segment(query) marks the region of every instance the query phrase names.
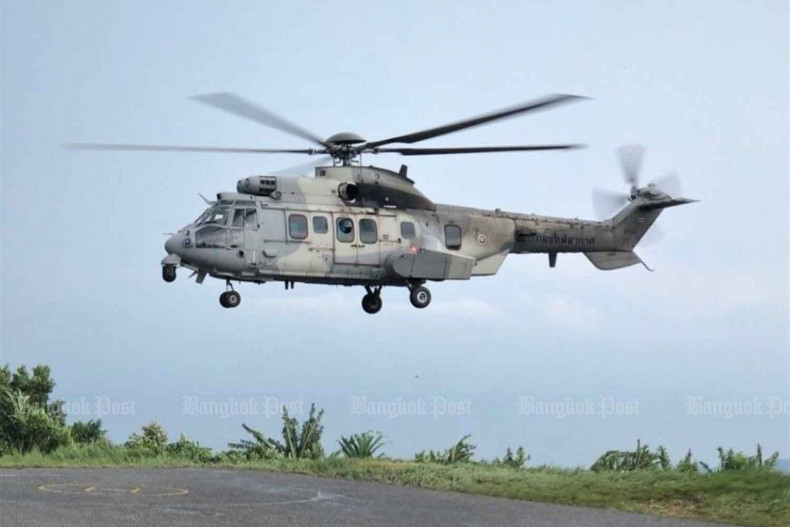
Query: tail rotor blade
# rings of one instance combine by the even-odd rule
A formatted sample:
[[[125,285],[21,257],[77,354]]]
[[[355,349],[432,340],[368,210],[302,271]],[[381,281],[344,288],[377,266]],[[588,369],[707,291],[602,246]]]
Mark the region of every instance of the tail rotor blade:
[[[594,189],[592,195],[594,211],[599,219],[606,219],[610,217],[628,203],[629,198],[628,194],[621,193],[600,189]]]
[[[681,181],[676,172],[671,172],[654,180],[652,184],[657,188],[666,194],[673,197],[679,197],[683,196]]]
[[[645,148],[640,145],[624,145],[618,151],[618,155],[625,178],[629,185],[639,187],[639,176],[645,153]]]
[[[654,223],[647,231],[643,236],[639,242],[639,246],[645,247],[649,247],[654,246],[660,243],[666,236],[666,232]]]

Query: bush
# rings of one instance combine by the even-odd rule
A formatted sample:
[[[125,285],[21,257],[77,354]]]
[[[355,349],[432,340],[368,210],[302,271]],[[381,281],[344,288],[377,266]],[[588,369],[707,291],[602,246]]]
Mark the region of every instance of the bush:
[[[55,384],[50,375],[50,370],[48,366],[41,365],[34,367],[32,377],[25,367],[21,366],[14,372],[6,365],[0,369],[0,454],[14,450],[26,452],[33,448],[37,448],[43,452],[47,452],[61,445],[70,443],[68,429],[65,425],[65,416],[62,410],[63,401],[50,402],[49,398]]]
[[[289,416],[287,408],[283,406],[283,417],[282,442],[266,437],[263,433],[244,424],[242,426],[244,430],[253,436],[253,440],[242,439],[237,443],[229,443],[229,447],[234,451],[240,452],[248,459],[271,459],[282,457],[297,459],[301,458],[320,459],[324,454],[321,439],[323,432],[323,426],[320,422],[324,412],[323,409],[316,413],[315,403],[312,403],[309,416],[300,427],[298,420]]]
[[[467,462],[471,461],[476,446],[466,441],[472,436],[467,434],[452,446],[444,451],[436,451],[430,450],[429,452],[421,451],[415,455],[415,461],[420,462],[427,462],[447,464],[452,464],[462,462]]]
[[[101,419],[95,420],[89,420],[88,422],[78,421],[71,425],[70,431],[72,440],[76,443],[81,444],[90,444],[98,442],[100,440],[105,439],[106,431],[101,429]]]
[[[160,424],[155,421],[141,427],[141,434],[133,433],[124,445],[130,449],[146,449],[157,455],[164,452],[168,441],[167,434]]]
[[[368,431],[363,433],[354,434],[347,438],[342,436],[338,442],[344,455],[349,458],[372,458],[378,450],[384,445],[383,440],[383,436],[380,432]],[[383,453],[376,457],[383,457]]]
[[[734,452],[732,448],[726,451],[721,447],[717,448],[720,462],[719,471],[725,471],[767,470],[771,470],[775,467],[779,454],[777,451],[764,461],[762,453],[761,445],[757,444],[757,451],[755,456],[748,456],[742,452]]]
[[[301,432],[299,429],[299,424],[297,418],[290,418],[285,407],[283,409],[283,420],[284,424],[282,432],[284,440],[284,456],[291,458],[303,458],[320,459],[324,454],[323,448],[320,442],[323,431],[323,426],[320,422],[325,411],[321,410],[317,414],[314,402],[311,406],[309,417],[301,426]]]
[[[503,465],[511,468],[518,469],[522,468],[530,458],[526,453],[523,447],[518,447],[515,456],[512,451],[508,446],[505,456],[502,460],[496,459],[494,460],[493,464],[498,465]]]
[[[200,463],[206,463],[212,460],[214,457],[210,448],[201,446],[198,442],[190,440],[183,434],[181,434],[179,440],[176,442],[168,444],[165,448],[165,452],[169,455],[188,459]]]
[[[5,444],[4,450],[15,450],[25,453],[35,448],[46,454],[59,447],[70,443],[69,429],[57,419],[48,414],[44,409],[31,403],[31,396],[23,394],[19,389],[15,393],[7,388],[0,396],[4,401],[2,408],[3,413],[0,422],[0,429],[1,443]]]
[[[591,470],[596,472],[605,471],[628,471],[660,468],[666,470],[671,469],[671,463],[667,451],[663,446],[659,446],[655,452],[651,451],[648,445],[641,445],[640,440],[637,440],[637,446],[635,451],[624,451],[612,450],[605,453],[591,466]]]
[[[691,450],[688,450],[687,453],[681,461],[677,465],[675,469],[679,472],[686,473],[696,473],[700,472],[700,467],[704,469],[708,472],[710,472],[709,466],[702,462],[698,462],[693,460]]]
[[[262,432],[254,429],[243,423],[242,428],[248,433],[253,436],[253,440],[242,439],[237,443],[229,443],[228,445],[231,450],[226,454],[237,454],[241,455],[248,460],[266,460],[279,458],[284,456],[281,454],[282,446],[275,440],[265,437]]]

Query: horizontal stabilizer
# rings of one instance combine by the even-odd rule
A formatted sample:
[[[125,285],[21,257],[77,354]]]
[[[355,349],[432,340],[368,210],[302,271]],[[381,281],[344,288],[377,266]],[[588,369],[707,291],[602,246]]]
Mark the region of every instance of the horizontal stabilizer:
[[[609,252],[584,252],[585,255],[595,267],[601,270],[611,270],[618,269],[642,263],[643,264],[642,260],[632,251],[611,251]]]
[[[669,207],[681,205],[698,202],[699,200],[690,199],[686,198],[672,198],[664,200],[655,202],[651,202],[639,205],[639,208],[643,210],[650,210],[661,209]]]

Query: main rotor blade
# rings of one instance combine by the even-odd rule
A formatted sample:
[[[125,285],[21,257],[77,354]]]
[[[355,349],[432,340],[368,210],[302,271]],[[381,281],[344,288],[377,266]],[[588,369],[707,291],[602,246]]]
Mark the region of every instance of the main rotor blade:
[[[307,140],[327,148],[331,146],[315,134],[273,113],[234,94],[228,93],[214,93],[204,95],[194,96],[192,99],[258,123]]]
[[[561,94],[549,96],[519,105],[457,122],[417,132],[368,143],[360,146],[358,150],[372,148],[393,143],[403,143],[410,144],[465,129],[485,124],[490,122],[537,110],[585,98],[580,96]]]
[[[435,155],[501,152],[535,151],[556,150],[565,150],[583,148],[585,145],[577,144],[561,144],[558,145],[507,146],[473,147],[441,148],[375,148],[370,151],[375,154],[382,153],[397,153],[407,156]]]
[[[633,186],[639,186],[639,178],[641,167],[644,157],[645,151],[645,147],[638,145],[624,145],[618,149],[618,155],[621,166],[624,173],[626,182]]]
[[[206,152],[229,153],[254,153],[258,154],[279,153],[310,154],[323,153],[323,150],[301,149],[270,149],[248,148],[212,147],[168,145],[115,144],[93,143],[67,143],[65,148],[80,150],[121,151],[159,151]]]
[[[629,194],[619,193],[595,188],[592,193],[593,207],[597,217],[602,220],[607,219],[617,212],[628,202]]]
[[[328,163],[331,163],[333,158],[330,156],[325,156],[308,162],[278,170],[272,171],[271,174],[281,176],[299,176],[306,175],[320,165]]]

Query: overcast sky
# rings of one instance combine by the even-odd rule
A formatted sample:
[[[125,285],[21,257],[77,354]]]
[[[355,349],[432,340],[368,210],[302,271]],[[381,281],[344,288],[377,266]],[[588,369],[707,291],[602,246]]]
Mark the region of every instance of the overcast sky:
[[[145,422],[160,420],[173,438],[182,432],[215,448],[242,437],[242,421],[275,435],[281,427],[277,417],[262,415],[264,401],[316,403],[325,409],[325,447],[334,451],[339,435],[376,428],[387,435],[387,453],[407,457],[424,448],[444,447],[468,432],[482,457],[502,455],[507,446],[525,445],[535,464],[588,465],[603,451],[643,442],[666,445],[675,459],[691,448],[701,459],[712,460],[718,445],[753,451],[757,444],[790,455],[789,205],[788,2],[279,2],[2,2],[2,175],[2,313],[0,363],[52,366],[58,398],[89,404],[92,419],[96,396],[115,403],[135,401],[135,414],[102,416],[112,438],[120,441]],[[597,186],[625,191],[614,152],[620,144],[646,144],[645,181],[677,169],[687,196],[702,202],[666,211],[658,222],[667,235],[660,244],[636,250],[656,272],[638,268],[599,272],[581,255],[561,255],[554,270],[543,256],[510,256],[496,277],[432,285],[433,304],[421,312],[411,308],[405,290],[385,289],[383,312],[371,317],[360,309],[361,289],[319,286],[243,285],[241,307],[225,311],[216,300],[225,285],[213,279],[197,286],[183,271],[173,285],[161,281],[164,235],[193,220],[205,206],[197,196],[235,189],[237,179],[298,164],[303,158],[208,154],[72,152],[60,147],[66,141],[87,141],[304,148],[310,144],[194,103],[188,96],[226,90],[259,102],[322,136],[350,130],[372,140],[430,127],[552,93],[574,93],[592,100],[436,139],[424,146],[581,142],[590,146],[580,152],[408,158],[409,175],[434,202],[592,218],[591,189]],[[257,401],[257,415],[213,416],[184,415],[184,396],[204,402]],[[351,412],[354,396],[377,402],[425,403],[426,415],[362,415]],[[523,398],[537,402],[592,402],[594,414],[561,417],[520,413]],[[689,396],[703,403],[759,402],[759,415],[690,415]],[[600,416],[600,397],[622,404],[639,401],[638,414]],[[469,404],[465,415],[431,415],[433,397]],[[397,170],[403,158],[381,156],[364,160]]]

